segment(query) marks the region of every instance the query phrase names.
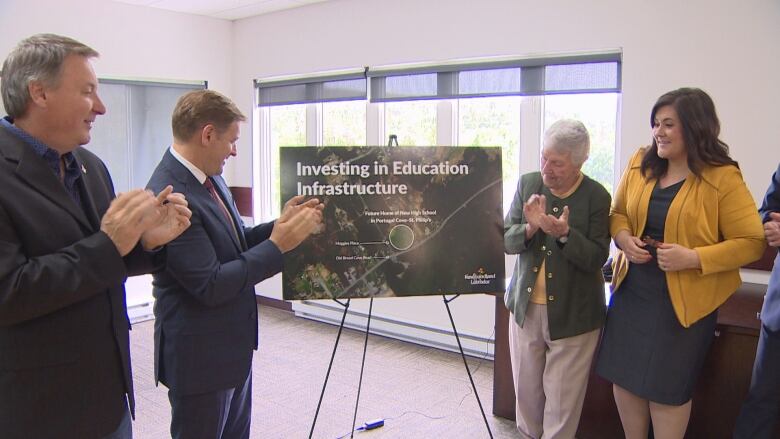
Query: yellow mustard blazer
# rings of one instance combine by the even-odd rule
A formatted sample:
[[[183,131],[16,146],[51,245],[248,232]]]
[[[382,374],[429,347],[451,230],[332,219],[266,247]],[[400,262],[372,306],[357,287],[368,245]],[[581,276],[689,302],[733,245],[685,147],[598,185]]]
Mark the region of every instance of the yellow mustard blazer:
[[[664,242],[677,244],[695,250],[700,258],[701,268],[666,273],[669,294],[678,320],[684,327],[688,327],[718,308],[742,284],[738,268],[760,258],[766,246],[762,223],[754,201],[737,166],[706,166],[698,177],[692,174],[685,181],[671,204],[665,221]],[[640,148],[632,157],[622,176],[610,210],[610,233],[614,238],[620,230],[627,230],[633,236],[642,236],[646,223],[650,198],[657,179],[644,179],[639,168],[646,148]],[[618,293],[618,289],[629,269],[629,263],[623,251],[618,251],[613,263],[613,292]]]

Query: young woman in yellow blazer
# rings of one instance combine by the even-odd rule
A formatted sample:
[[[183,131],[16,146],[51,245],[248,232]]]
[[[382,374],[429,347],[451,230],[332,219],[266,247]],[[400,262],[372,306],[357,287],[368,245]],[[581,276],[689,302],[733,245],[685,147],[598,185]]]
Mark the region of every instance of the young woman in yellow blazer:
[[[627,439],[646,438],[651,420],[656,438],[683,438],[690,415],[692,391],[713,337],[718,308],[740,285],[739,267],[760,258],[765,246],[762,224],[753,199],[745,184],[737,163],[728,156],[728,146],[719,139],[720,126],[712,99],[700,89],[682,88],[665,94],[658,99],[651,112],[653,144],[636,152],[622,176],[610,211],[610,231],[619,250],[614,260],[613,291],[597,364],[597,373],[613,383],[613,392]]]

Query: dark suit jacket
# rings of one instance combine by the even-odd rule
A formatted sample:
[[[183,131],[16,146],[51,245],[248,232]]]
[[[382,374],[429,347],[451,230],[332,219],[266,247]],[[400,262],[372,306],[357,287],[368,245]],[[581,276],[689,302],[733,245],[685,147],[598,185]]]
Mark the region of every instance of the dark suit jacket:
[[[74,153],[83,166],[81,193],[84,209],[76,204],[42,158],[36,155],[31,147],[0,126],[0,279],[0,438],[101,438],[116,429],[126,409],[124,398],[128,394],[130,406],[134,407],[128,336],[129,322],[126,314],[124,283],[127,276],[152,271],[155,259],[138,248],[123,259],[108,236],[99,230],[100,220],[114,197],[113,185],[104,163],[88,150],[78,148]]]
[[[166,270],[154,274],[155,316],[155,377],[178,395],[202,393],[231,388],[243,383],[250,371],[253,351],[257,348],[257,317],[254,285],[279,272],[282,266],[281,252],[269,239],[274,223],[263,224],[252,228],[244,228],[228,189],[221,177],[213,177],[216,187],[237,222],[238,240],[221,210],[207,190],[184,165],[167,150],[147,185],[156,192],[169,184],[186,196],[192,213],[190,228],[167,246],[168,264]]]
[[[774,331],[780,330],[780,253],[775,258],[774,266],[770,276],[768,287],[761,314],[762,323],[770,329]],[[766,222],[770,220],[769,212],[780,212],[780,164],[772,177],[772,180],[761,207],[760,212],[763,221]]]

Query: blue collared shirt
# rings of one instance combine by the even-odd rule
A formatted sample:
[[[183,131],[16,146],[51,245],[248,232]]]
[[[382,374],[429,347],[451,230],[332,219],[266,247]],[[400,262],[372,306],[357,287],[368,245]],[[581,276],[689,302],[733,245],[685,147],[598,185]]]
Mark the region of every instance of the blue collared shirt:
[[[79,190],[77,183],[81,177],[81,165],[75,155],[71,152],[62,155],[65,171],[64,180],[60,174],[60,154],[49,147],[44,143],[23,130],[13,125],[13,120],[7,116],[0,120],[0,124],[10,132],[32,147],[33,151],[46,162],[54,174],[59,180],[64,182],[65,189],[78,206],[83,209]]]

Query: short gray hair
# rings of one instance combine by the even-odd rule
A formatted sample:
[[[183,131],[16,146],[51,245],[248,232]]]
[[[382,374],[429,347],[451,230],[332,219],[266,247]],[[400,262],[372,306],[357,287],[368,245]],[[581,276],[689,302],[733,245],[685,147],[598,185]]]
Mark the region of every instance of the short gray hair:
[[[589,155],[590,147],[589,133],[583,123],[577,120],[571,119],[560,119],[548,128],[544,135],[544,143],[543,148],[548,147],[556,151],[564,153],[569,152],[573,164],[580,167],[587,159]]]
[[[89,58],[98,57],[99,53],[93,49],[71,38],[53,34],[37,34],[22,40],[11,52],[2,65],[2,81],[0,81],[0,91],[5,109],[10,117],[17,118],[24,116],[31,98],[28,86],[31,81],[42,81],[45,85],[53,87],[57,85],[63,62],[68,55],[74,54]]]

